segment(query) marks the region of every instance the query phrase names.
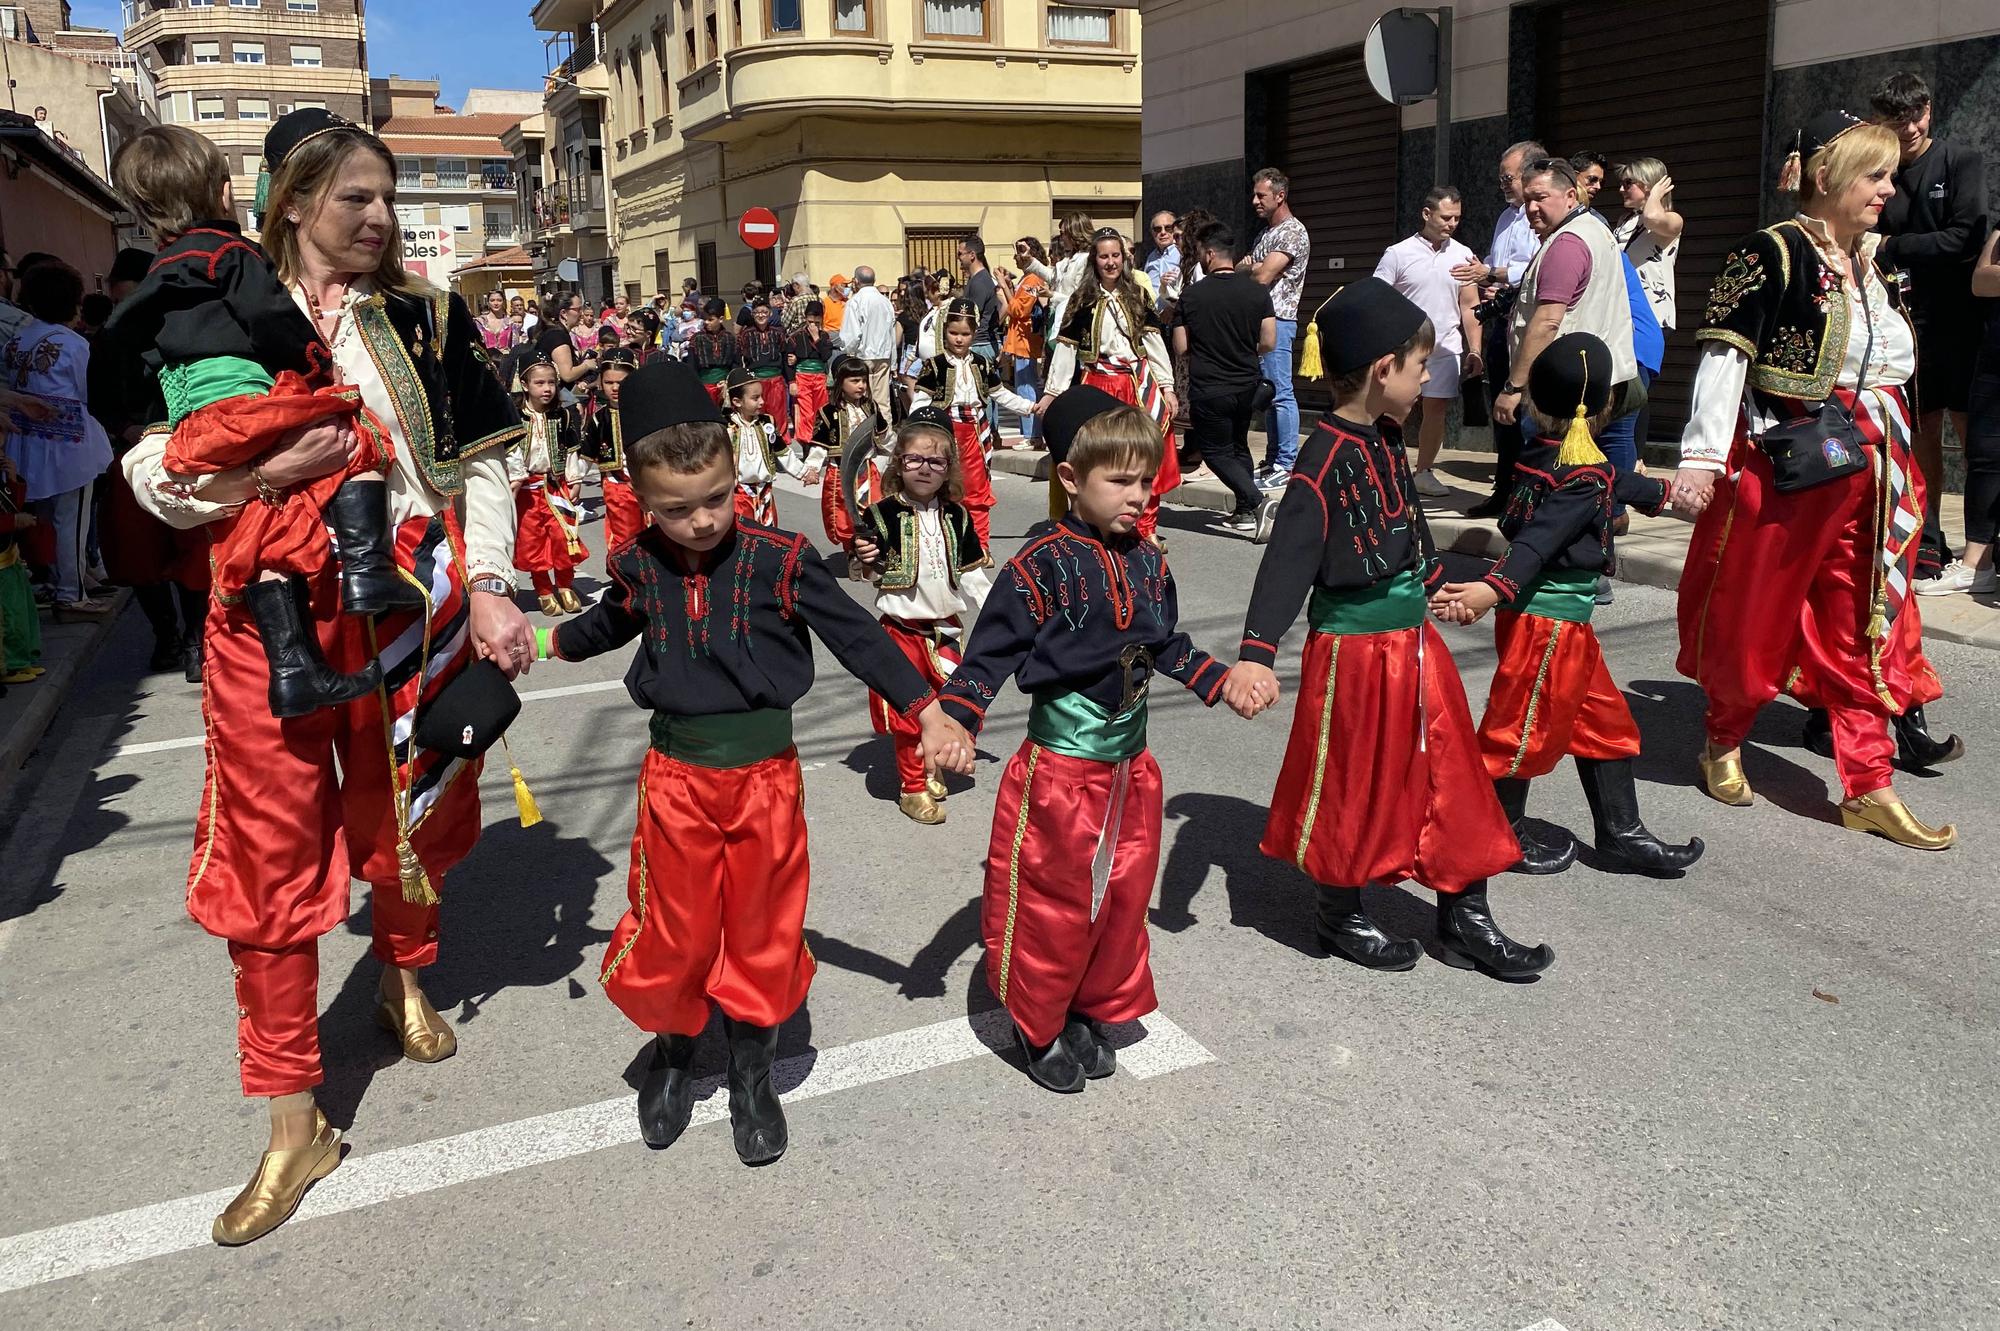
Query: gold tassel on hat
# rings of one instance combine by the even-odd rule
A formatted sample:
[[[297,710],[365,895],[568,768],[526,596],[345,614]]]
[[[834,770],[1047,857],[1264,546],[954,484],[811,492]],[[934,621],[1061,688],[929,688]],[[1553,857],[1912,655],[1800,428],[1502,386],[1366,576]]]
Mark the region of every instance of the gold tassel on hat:
[[[1310,380],[1318,380],[1325,377],[1317,319],[1319,313],[1333,297],[1329,296],[1314,312],[1308,326],[1302,346],[1298,376]]]
[[[542,822],[544,818],[536,800],[511,752],[511,747],[503,736],[501,741],[508,760],[521,828],[530,828]]]
[[[1572,419],[1558,452],[1557,463],[1562,466],[1584,466],[1604,463],[1606,458],[1592,436],[1588,424],[1588,411],[1585,401],[1588,385],[1588,358],[1579,352],[1584,364],[1583,383],[1579,390],[1579,399]]]

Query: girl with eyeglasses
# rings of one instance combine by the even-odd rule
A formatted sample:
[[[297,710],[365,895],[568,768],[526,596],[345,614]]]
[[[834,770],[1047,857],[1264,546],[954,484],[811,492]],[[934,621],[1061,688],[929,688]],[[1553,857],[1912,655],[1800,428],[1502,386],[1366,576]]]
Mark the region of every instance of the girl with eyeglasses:
[[[863,512],[854,551],[876,582],[878,615],[885,630],[930,686],[940,689],[959,660],[966,629],[977,617],[992,583],[991,560],[967,504],[953,421],[936,406],[920,406],[900,425],[882,481],[883,497]],[[871,694],[871,717],[876,733],[892,736],[900,781],[899,810],[921,825],[945,822],[946,787],[940,779],[926,777],[916,720],[901,714],[881,695]]]

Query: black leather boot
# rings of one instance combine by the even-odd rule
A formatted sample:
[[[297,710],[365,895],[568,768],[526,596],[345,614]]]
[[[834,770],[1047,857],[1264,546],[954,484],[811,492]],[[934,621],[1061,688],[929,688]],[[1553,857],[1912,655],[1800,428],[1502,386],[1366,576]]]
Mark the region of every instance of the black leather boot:
[[[776,1162],[784,1153],[788,1143],[788,1131],[782,1108],[770,1078],[778,1040],[778,1028],[755,1026],[724,1017],[730,1057],[727,1081],[732,1132],[736,1152],[745,1164],[754,1166]]]
[[[694,1082],[692,1068],[698,1036],[661,1034],[656,1037],[654,1058],[639,1088],[637,1106],[642,1138],[647,1146],[661,1150],[672,1145],[687,1128],[692,1112]]]
[[[1829,714],[1823,709],[1808,709],[1802,731],[1802,744],[1810,752],[1822,758],[1830,760],[1834,758],[1834,746]]]
[[[1942,741],[1935,739],[1928,730],[1922,705],[1913,705],[1902,715],[1893,719],[1898,745],[1899,756],[1908,768],[1929,768],[1953,761],[1965,754],[1965,744],[1955,733]]]
[[[343,610],[350,614],[378,614],[393,610],[423,610],[427,604],[421,589],[400,575],[395,562],[388,512],[386,482],[351,480],[338,487],[324,514],[333,531],[342,573],[341,577]]]
[[[1634,871],[1653,877],[1672,877],[1682,873],[1701,857],[1705,846],[1698,837],[1681,846],[1664,843],[1645,828],[1639,817],[1631,759],[1593,760],[1579,758],[1575,761],[1595,823],[1595,844],[1599,852],[1616,859]]]
[[[1081,1068],[1086,1079],[1099,1079],[1111,1077],[1116,1071],[1115,1050],[1105,1037],[1101,1023],[1072,1012],[1068,1016],[1060,1041],[1066,1046]]]
[[[273,715],[280,718],[300,717],[323,707],[339,705],[366,695],[382,682],[378,663],[372,661],[361,671],[349,675],[335,671],[323,657],[311,622],[303,579],[294,577],[279,581],[255,581],[245,591],[270,668],[269,701]]]
[[[1556,956],[1550,945],[1523,946],[1503,933],[1493,919],[1485,885],[1482,881],[1457,894],[1439,894],[1439,941],[1445,963],[1461,969],[1475,968],[1502,979],[1521,979],[1536,975],[1552,964]]]
[[[1363,909],[1360,888],[1319,885],[1317,889],[1316,924],[1318,939],[1331,955],[1340,955],[1365,968],[1381,971],[1405,971],[1411,969],[1423,954],[1422,946],[1413,940],[1392,938],[1371,922]]]
[[[182,650],[181,663],[185,682],[193,684],[202,683],[204,674],[204,649],[201,635],[198,631],[195,635],[185,640]]]
[[[1530,781],[1524,778],[1494,778],[1494,790],[1520,844],[1522,857],[1509,872],[1533,875],[1560,874],[1574,863],[1577,852],[1576,840],[1565,832],[1558,832],[1560,840],[1541,834],[1525,825],[1524,816]]]
[[[1031,1079],[1048,1090],[1065,1094],[1078,1092],[1085,1088],[1086,1074],[1067,1042],[1060,1036],[1045,1047],[1037,1048],[1028,1038],[1025,1032],[1016,1024],[1017,1043],[1026,1062],[1026,1069]]]

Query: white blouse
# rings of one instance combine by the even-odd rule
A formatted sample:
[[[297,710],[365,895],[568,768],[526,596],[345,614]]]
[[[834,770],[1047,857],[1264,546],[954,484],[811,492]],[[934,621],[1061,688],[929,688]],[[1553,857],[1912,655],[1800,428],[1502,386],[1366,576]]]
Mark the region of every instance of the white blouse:
[[[393,396],[354,327],[351,310],[370,293],[362,283],[343,300],[341,316],[331,341],[342,380],[359,387],[364,404],[382,421],[396,443],[396,460],[387,485],[391,521],[397,523],[441,513],[451,502],[433,488],[405,438]],[[123,459],[124,471],[141,505],[172,527],[191,530],[237,510],[256,495],[247,467],[196,478],[168,473],[163,460],[170,434],[160,429],[145,436]],[[507,450],[494,447],[465,462],[462,467],[468,579],[493,575],[512,582],[515,510]],[[293,296],[310,319],[302,287]]]
[[[948,362],[957,373],[953,376],[954,396],[953,402],[936,404],[948,408],[958,406],[982,406],[978,389],[979,376],[971,355],[960,358],[945,353]],[[990,397],[1003,409],[1018,416],[1032,413],[1035,404],[1012,391],[1004,384],[997,381]],[[912,395],[911,410],[934,403],[928,391],[919,389]]]
[[[910,589],[895,592],[877,589],[877,612],[910,622],[940,621],[957,616],[967,630],[978,614],[992,586],[992,571],[984,566],[959,573],[956,587],[952,584],[950,565],[953,554],[941,507],[934,499],[928,506],[913,506],[918,522],[917,580]]]
[[[1147,360],[1156,383],[1163,392],[1173,392],[1175,385],[1172,365],[1159,329],[1148,325],[1139,334],[1139,346],[1135,347],[1117,301],[1107,297],[1099,300],[1096,310],[1098,354],[1100,358],[1117,357]],[[1079,368],[1077,346],[1058,340],[1044,391],[1045,395],[1059,394],[1073,385]]]
[[[530,476],[542,476],[550,472],[553,454],[550,440],[560,427],[560,416],[551,416],[535,411],[531,407],[523,410],[524,421],[528,428],[528,433],[521,443],[507,450],[509,480],[515,483],[525,482]]]
[[[1680,466],[1724,472],[1741,415],[1747,414],[1749,433],[1758,435],[1780,423],[1762,410],[1747,389],[1751,361],[1740,349],[1719,341],[1705,341],[1692,392],[1689,418],[1682,440]],[[1842,292],[1849,305],[1848,341],[1836,384],[1851,389],[1904,385],[1914,376],[1916,358],[1915,336],[1907,320],[1892,304],[1871,259],[1881,238],[1872,233],[1863,236],[1860,248],[1865,277],[1859,286],[1843,281]],[[1840,272],[1844,261],[1817,220],[1800,215],[1798,219],[1826,262]]]

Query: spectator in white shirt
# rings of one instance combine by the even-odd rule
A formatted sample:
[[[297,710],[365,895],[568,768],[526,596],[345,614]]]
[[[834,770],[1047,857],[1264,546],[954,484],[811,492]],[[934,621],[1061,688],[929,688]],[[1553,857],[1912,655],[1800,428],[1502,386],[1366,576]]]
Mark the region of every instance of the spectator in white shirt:
[[[841,335],[841,349],[867,363],[869,368],[871,397],[877,403],[890,403],[890,378],[897,332],[897,319],[891,302],[876,286],[876,277],[872,268],[864,266],[856,269],[853,276],[855,291],[848,299]]]
[[[1423,203],[1420,232],[1388,248],[1373,274],[1423,309],[1435,329],[1436,345],[1427,363],[1430,378],[1422,391],[1418,457],[1414,480],[1420,494],[1437,498],[1451,493],[1432,471],[1443,444],[1447,404],[1459,396],[1461,373],[1468,378],[1480,372],[1479,325],[1473,311],[1477,303],[1476,286],[1455,276],[1455,270],[1478,261],[1472,251],[1454,238],[1463,214],[1462,195],[1451,185],[1432,188]]]

